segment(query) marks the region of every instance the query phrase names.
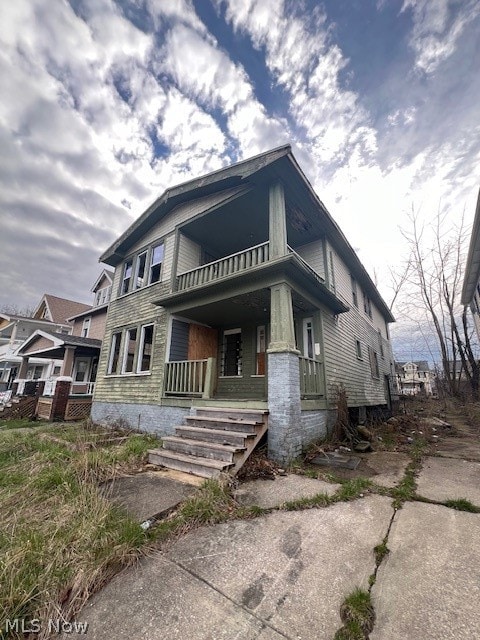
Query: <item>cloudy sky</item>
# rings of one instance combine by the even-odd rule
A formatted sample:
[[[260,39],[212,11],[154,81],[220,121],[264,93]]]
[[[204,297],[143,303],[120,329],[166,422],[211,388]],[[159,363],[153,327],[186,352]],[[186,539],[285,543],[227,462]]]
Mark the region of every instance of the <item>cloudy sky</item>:
[[[167,187],[290,141],[298,161],[388,300],[388,267],[399,265],[406,250],[399,230],[412,206],[428,219],[445,206],[453,217],[465,209],[467,222],[472,222],[480,176],[480,3],[475,0],[134,0],[17,0],[0,4],[0,305],[34,306],[44,291],[90,303],[90,289],[99,272],[98,256]]]

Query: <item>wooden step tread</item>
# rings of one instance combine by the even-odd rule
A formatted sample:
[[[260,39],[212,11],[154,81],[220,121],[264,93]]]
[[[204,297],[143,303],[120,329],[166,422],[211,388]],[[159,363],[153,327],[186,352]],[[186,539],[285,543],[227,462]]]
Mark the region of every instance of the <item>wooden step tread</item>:
[[[222,461],[189,455],[181,454],[164,449],[153,449],[148,451],[148,454],[159,456],[168,460],[176,461],[175,460],[193,465],[197,465],[217,470],[224,470],[234,465],[230,463]]]
[[[198,427],[187,425],[181,425],[174,428],[177,430],[181,430],[186,429],[186,430],[201,434],[203,433],[208,434],[218,434],[220,438],[220,436],[228,437],[231,436],[247,438],[255,437],[256,433],[248,433],[237,431],[232,431],[220,429],[212,429],[208,428]]]
[[[229,412],[233,414],[237,413],[240,414],[257,414],[268,415],[269,411],[261,409],[245,409],[241,408],[221,407],[198,406],[193,408],[197,411],[201,411],[224,412]]]
[[[227,451],[233,453],[244,450],[246,447],[235,446],[226,444],[222,444],[205,441],[198,440],[175,436],[168,436],[163,438],[161,440],[173,443],[177,442],[181,444],[196,446],[200,446],[208,448],[214,450]],[[205,429],[201,429],[201,431],[205,431]],[[220,431],[219,433],[225,433]]]
[[[263,423],[258,421],[252,420],[247,420],[231,418],[216,417],[210,416],[186,416],[186,421],[193,421],[195,420],[203,422],[218,422],[237,425],[242,424],[253,426],[261,425]]]

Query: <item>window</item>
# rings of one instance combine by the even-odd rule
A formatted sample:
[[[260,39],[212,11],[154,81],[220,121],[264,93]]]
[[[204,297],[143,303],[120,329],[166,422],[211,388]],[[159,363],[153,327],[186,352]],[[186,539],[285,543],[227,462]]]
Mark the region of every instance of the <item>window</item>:
[[[107,373],[114,374],[118,372],[119,357],[120,353],[120,347],[122,334],[121,332],[117,332],[112,334],[112,341],[111,345],[109,362],[108,366]]]
[[[242,342],[241,329],[224,330],[223,343],[223,355],[222,360],[221,375],[225,377],[234,376],[241,376],[242,372]]]
[[[379,367],[377,354],[370,346],[368,349],[369,353],[369,356],[371,372],[372,377],[376,378],[380,378],[379,371]]]
[[[257,326],[257,334],[256,357],[256,375],[265,375],[266,371],[266,336],[265,325]]]
[[[88,336],[90,328],[91,321],[91,317],[88,317],[84,319],[82,329],[81,336],[86,338]]]
[[[75,367],[74,382],[87,382],[87,377],[89,362],[89,360],[85,359],[77,359]]]
[[[356,355],[358,359],[362,360],[362,349],[360,341],[357,338],[355,342],[356,344]]]
[[[153,339],[153,332],[154,324],[150,325],[146,325],[141,328],[141,333],[138,363],[137,368],[137,372],[145,372],[150,370],[152,353]]]
[[[136,262],[135,275],[134,279],[135,283],[134,288],[137,289],[142,287],[145,283],[145,277],[147,254],[147,250],[137,256]]]
[[[59,376],[61,372],[61,367],[59,366],[54,366],[52,375],[55,376]]]
[[[358,309],[358,301],[357,284],[356,280],[351,275],[351,279],[352,299],[353,303]]]
[[[314,358],[314,342],[313,323],[312,318],[305,318],[303,321],[303,347],[304,357],[312,359]]]
[[[121,294],[125,294],[129,291],[131,278],[132,275],[133,259],[129,259],[124,263],[124,267],[121,288]]]
[[[150,266],[150,270],[149,283],[157,282],[160,280],[161,268],[163,260],[164,252],[164,245],[163,243],[153,247],[151,253]]]
[[[27,374],[27,379],[32,380],[37,380],[41,378],[42,377],[43,369],[43,365],[32,365],[28,367]]]
[[[99,306],[105,304],[109,302],[111,291],[111,285],[108,285],[110,286],[98,290],[96,294],[95,301],[95,306]]]
[[[124,358],[123,363],[122,372],[127,373],[132,373],[134,370],[134,365],[135,355],[137,343],[137,328],[133,328],[128,330],[127,329],[124,350]]]
[[[367,315],[372,319],[372,315],[371,302],[369,298],[366,294],[367,293],[363,292],[363,296],[364,310]]]
[[[383,359],[384,356],[384,352],[383,341],[380,328],[379,330],[378,328],[378,334],[379,348],[380,354]]]

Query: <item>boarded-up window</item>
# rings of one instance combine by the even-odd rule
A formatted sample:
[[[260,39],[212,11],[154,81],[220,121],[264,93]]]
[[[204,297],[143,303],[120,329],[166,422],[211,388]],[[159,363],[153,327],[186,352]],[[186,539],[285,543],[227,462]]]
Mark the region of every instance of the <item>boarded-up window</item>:
[[[368,348],[369,354],[369,358],[371,370],[371,375],[375,378],[379,378],[379,369],[377,353],[370,347]]]
[[[172,321],[169,361],[184,361],[188,359],[189,322],[188,323],[174,319]]]

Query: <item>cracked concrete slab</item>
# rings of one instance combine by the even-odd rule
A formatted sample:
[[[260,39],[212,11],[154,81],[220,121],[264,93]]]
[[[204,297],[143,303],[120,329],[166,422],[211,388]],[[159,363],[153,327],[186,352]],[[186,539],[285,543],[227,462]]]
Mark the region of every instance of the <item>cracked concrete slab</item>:
[[[260,638],[264,640],[280,640],[283,636],[265,625],[253,615],[199,579],[159,554],[145,559],[136,567],[126,570],[114,578],[100,593],[93,597],[76,619],[80,622],[88,624],[87,637],[91,640],[103,640],[110,637],[120,640],[182,640],[188,638],[196,640],[248,640]],[[81,635],[71,633],[64,640]]]
[[[196,488],[168,477],[162,476],[155,472],[146,472],[130,476],[121,476],[102,486],[102,490],[108,499],[123,507],[135,518],[140,522],[169,511],[194,492]]]
[[[442,501],[453,499],[465,498],[480,507],[480,462],[470,462],[449,458],[426,457],[417,481],[417,494],[431,500]]]
[[[370,640],[403,640],[407,639],[438,640],[470,640],[480,637],[480,566],[477,560],[478,550],[480,546],[480,515],[456,511],[439,505],[416,503],[406,503],[396,515],[388,539],[389,552],[379,569],[376,582],[372,589],[372,596],[376,617],[374,629],[370,635]]]
[[[264,508],[271,508],[280,506],[286,502],[314,496],[321,493],[332,495],[342,486],[338,484],[333,484],[299,475],[293,474],[287,476],[278,476],[273,480],[256,480],[243,483],[235,493],[236,500],[241,504],[247,506],[258,506]]]
[[[277,630],[290,638],[331,638],[342,625],[339,610],[345,596],[358,586],[367,588],[369,576],[373,573],[375,566],[373,547],[381,542],[387,532],[393,512],[390,498],[370,496],[350,503],[338,503],[330,507],[299,512],[277,512],[249,521],[235,521],[195,531],[179,541],[168,551],[168,557],[210,584],[246,610],[267,621]]]
[[[407,454],[396,452],[380,451],[362,455],[363,460],[369,468],[375,473],[370,478],[375,484],[389,488],[393,488],[402,480],[407,466],[411,460]]]

